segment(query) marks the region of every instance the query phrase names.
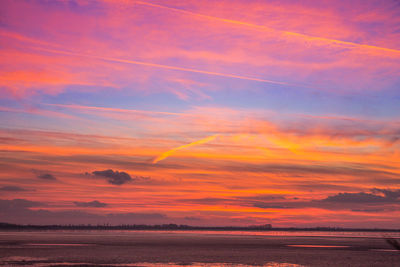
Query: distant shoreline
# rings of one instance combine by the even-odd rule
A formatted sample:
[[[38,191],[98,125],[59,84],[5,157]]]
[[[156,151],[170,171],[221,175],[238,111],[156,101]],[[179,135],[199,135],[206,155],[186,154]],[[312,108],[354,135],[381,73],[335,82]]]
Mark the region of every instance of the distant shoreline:
[[[27,225],[4,223],[0,223],[0,231],[15,230],[150,230],[148,231],[157,230],[177,230],[188,231],[192,230],[207,231],[315,231],[338,232],[400,232],[400,229],[363,228],[351,228],[329,227],[312,227],[308,228],[286,227],[273,227],[268,225],[266,226],[247,226],[243,227],[229,226],[222,226],[216,227],[208,226],[195,226],[171,224],[153,225],[106,225],[108,224],[96,225],[85,224],[77,225],[33,225],[27,224]]]

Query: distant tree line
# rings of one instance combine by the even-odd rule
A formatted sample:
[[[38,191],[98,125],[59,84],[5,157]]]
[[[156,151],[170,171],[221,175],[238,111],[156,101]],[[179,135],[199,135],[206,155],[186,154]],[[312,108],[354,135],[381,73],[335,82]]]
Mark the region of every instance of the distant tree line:
[[[0,229],[7,230],[7,229],[14,230],[30,230],[28,229],[37,230],[269,230],[273,227],[269,224],[265,225],[242,227],[229,226],[219,227],[195,226],[172,224],[148,225],[144,224],[128,224],[112,225],[107,223],[103,224],[73,224],[41,225],[33,225],[29,224],[23,225],[19,224],[1,223],[0,221]]]
[[[60,224],[54,225],[35,225],[25,224],[27,225],[4,223],[0,223],[0,230],[205,230],[228,231],[367,231],[396,232],[400,232],[400,229],[382,229],[376,228],[372,229],[356,228],[325,227],[300,228],[294,227],[286,228],[278,227],[280,228],[272,227],[270,224],[240,227],[236,226],[195,226],[172,224],[149,225],[141,224],[123,224],[119,225],[103,224],[91,225],[93,224],[68,224],[64,225]]]

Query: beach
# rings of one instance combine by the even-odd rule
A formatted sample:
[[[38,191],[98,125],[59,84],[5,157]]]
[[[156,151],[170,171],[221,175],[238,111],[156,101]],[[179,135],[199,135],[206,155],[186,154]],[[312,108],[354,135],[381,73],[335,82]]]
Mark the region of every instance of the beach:
[[[261,266],[400,266],[400,252],[395,250],[386,243],[385,237],[389,237],[391,233],[366,233],[344,234],[295,232],[286,234],[257,232],[191,231],[2,231],[0,235],[0,265],[31,266],[65,266],[69,265],[88,266]]]

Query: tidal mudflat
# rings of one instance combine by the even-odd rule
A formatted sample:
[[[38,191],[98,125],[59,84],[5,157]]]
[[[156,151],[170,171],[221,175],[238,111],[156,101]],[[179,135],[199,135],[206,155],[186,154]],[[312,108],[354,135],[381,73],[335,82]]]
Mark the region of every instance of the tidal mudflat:
[[[385,236],[395,235],[388,233],[384,234],[380,233],[328,233],[290,232],[285,234],[273,232],[238,232],[208,231],[18,231],[5,231],[0,233],[0,265],[7,266],[68,266],[72,265],[83,266],[202,266],[206,267],[223,266],[339,266],[400,266],[400,252],[392,249],[385,241]]]

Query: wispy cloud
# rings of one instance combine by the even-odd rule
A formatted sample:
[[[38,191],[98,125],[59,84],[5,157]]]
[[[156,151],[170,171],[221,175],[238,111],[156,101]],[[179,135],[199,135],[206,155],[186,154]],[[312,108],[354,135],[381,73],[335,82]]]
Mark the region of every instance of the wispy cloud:
[[[336,45],[362,49],[373,50],[379,50],[379,51],[391,53],[396,56],[400,56],[400,50],[377,46],[359,43],[340,40],[310,35],[298,32],[279,30],[269,27],[265,26],[242,21],[207,15],[183,9],[152,3],[151,2],[137,1],[132,1],[132,3],[163,9],[176,12],[190,16],[195,16],[203,19],[215,21],[242,26],[257,30],[262,31],[277,33],[281,34],[290,38],[300,38],[306,41],[311,42],[322,42],[331,44]]]
[[[41,48],[35,48],[42,51],[53,53],[72,56],[77,57],[89,58],[108,61],[113,62],[129,64],[140,65],[158,68],[180,71],[196,73],[208,75],[217,76],[228,78],[240,79],[244,80],[260,82],[265,83],[269,83],[281,85],[300,86],[302,85],[297,85],[285,82],[271,80],[259,78],[240,75],[231,74],[208,71],[190,68],[186,68],[175,66],[159,64],[126,59],[114,58],[94,55],[78,53],[67,51],[51,49]]]

